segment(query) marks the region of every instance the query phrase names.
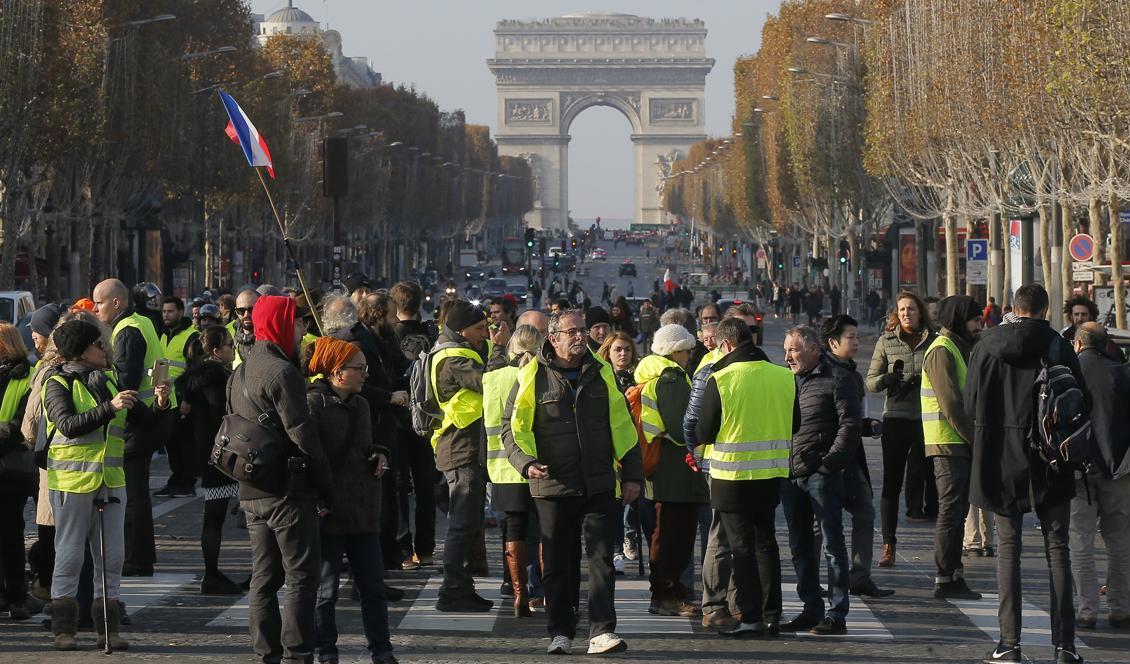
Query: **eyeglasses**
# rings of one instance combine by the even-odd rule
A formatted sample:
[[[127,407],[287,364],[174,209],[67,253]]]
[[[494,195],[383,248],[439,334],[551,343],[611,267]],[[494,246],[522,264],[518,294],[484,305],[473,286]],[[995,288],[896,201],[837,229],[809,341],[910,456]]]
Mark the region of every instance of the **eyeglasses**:
[[[249,315],[253,312],[253,306],[251,307],[239,307],[234,310],[236,314],[240,316]]]
[[[362,365],[346,365],[342,367],[342,370],[349,369],[354,369],[359,370],[362,374],[367,374],[369,370],[367,363]]]
[[[573,328],[565,330],[560,330],[556,333],[562,335],[569,337],[581,337],[587,335],[587,329],[583,328]]]

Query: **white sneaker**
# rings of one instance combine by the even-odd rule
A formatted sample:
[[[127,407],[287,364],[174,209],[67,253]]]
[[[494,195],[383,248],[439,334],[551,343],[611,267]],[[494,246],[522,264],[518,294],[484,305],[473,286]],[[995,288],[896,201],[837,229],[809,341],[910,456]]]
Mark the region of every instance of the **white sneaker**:
[[[626,566],[625,560],[625,556],[621,554],[616,554],[613,559],[613,565],[615,574],[620,575],[624,575]]]
[[[547,650],[547,654],[570,654],[571,650],[571,639],[562,635],[559,635],[552,638],[551,642]]]
[[[588,654],[607,654],[626,651],[628,644],[613,632],[601,634],[589,640]]]

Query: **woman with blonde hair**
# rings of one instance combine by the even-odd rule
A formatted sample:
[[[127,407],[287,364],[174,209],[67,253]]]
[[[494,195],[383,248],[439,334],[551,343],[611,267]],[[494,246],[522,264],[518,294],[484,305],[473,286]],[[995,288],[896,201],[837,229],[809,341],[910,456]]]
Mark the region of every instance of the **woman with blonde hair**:
[[[597,355],[609,363],[612,367],[616,376],[618,386],[622,393],[635,384],[633,372],[635,367],[640,359],[639,352],[634,340],[626,331],[615,331],[608,334],[597,351]]]
[[[531,325],[518,325],[507,344],[508,365],[483,374],[484,396],[483,400],[484,422],[487,432],[487,469],[491,487],[491,506],[496,510],[505,513],[504,530],[505,563],[504,576],[508,576],[514,592],[513,611],[515,617],[530,617],[530,591],[527,565],[530,558],[527,541],[530,525],[530,515],[535,512],[527,480],[511,466],[505,452],[501,438],[501,429],[506,403],[511,391],[518,379],[519,369],[533,359],[546,339]]]
[[[26,606],[27,590],[24,574],[25,563],[23,510],[28,498],[36,493],[35,474],[19,472],[18,475],[0,474],[0,558],[3,564],[4,595],[9,605],[9,614],[12,619],[19,620],[27,619],[30,615]],[[28,454],[20,427],[28,398],[30,365],[27,358],[28,352],[17,329],[9,323],[0,323],[0,442],[0,457],[13,466],[13,472],[18,472],[17,456]]]
[[[875,393],[886,392],[882,435],[883,467],[882,495],[880,503],[883,550],[878,566],[892,568],[895,564],[899,499],[905,475],[907,517],[914,521],[926,521],[929,508],[928,487],[934,485],[926,464],[920,405],[920,385],[926,351],[936,337],[926,304],[917,293],[902,291],[895,298],[896,304],[876,345],[865,383],[868,391]]]

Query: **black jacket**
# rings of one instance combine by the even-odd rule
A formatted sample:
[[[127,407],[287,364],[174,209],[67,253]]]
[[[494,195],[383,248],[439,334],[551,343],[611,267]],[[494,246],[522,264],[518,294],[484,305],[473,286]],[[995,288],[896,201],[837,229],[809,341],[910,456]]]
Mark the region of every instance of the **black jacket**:
[[[822,353],[818,364],[808,372],[796,376],[797,394],[801,414],[799,428],[793,436],[790,452],[790,476],[805,477],[814,474],[822,466],[833,472],[842,470],[854,457],[861,442],[861,398],[857,382],[848,370]]]
[[[390,453],[386,447],[373,445],[368,405],[361,395],[353,395],[343,401],[324,378],[309,384],[306,396],[312,419],[316,422],[334,476],[333,495],[333,509],[322,521],[323,532],[345,535],[379,533],[381,518],[381,479],[374,474],[375,468],[369,460],[370,454],[379,452],[388,457]]]
[[[533,426],[537,458],[530,457],[515,444],[510,425],[518,384],[512,389],[504,410],[501,436],[512,466],[525,476],[529,465],[535,461],[547,465],[550,476],[547,480],[530,479],[530,493],[535,497],[585,496],[614,491],[617,482],[613,466],[614,450],[609,418],[609,399],[627,408],[627,401],[619,391],[610,395],[600,374],[601,362],[588,352],[581,366],[576,391],[562,372],[553,365],[553,347],[546,341],[536,359],[539,365],[534,385],[536,402]],[[643,482],[641,454],[638,445],[632,447],[621,460],[621,481]]]
[[[128,326],[121,329],[112,339],[112,348],[113,366],[116,382],[119,390],[138,390],[141,383],[149,367],[145,366],[145,357],[147,349],[146,342],[140,330],[132,326]],[[133,314],[133,310],[127,309],[107,325],[111,330],[124,318]]]
[[[486,345],[482,350],[476,349],[456,331],[445,328],[439,338],[439,343],[456,343],[477,353],[482,363],[460,356],[454,356],[444,359],[434,368],[436,379],[436,395],[439,401],[448,401],[463,388],[483,394],[482,376],[485,370],[486,356]],[[444,472],[468,465],[485,463],[485,431],[481,417],[468,427],[461,429],[452,426],[441,432],[436,440],[435,451],[437,469]]]
[[[1029,436],[1034,417],[1034,382],[1041,369],[1041,359],[1047,356],[1052,343],[1057,343],[1060,361],[1070,369],[1087,395],[1087,391],[1078,360],[1071,347],[1044,320],[1021,319],[1016,323],[1002,325],[983,331],[971,354],[963,398],[966,409],[975,426],[970,497],[972,504],[998,514],[1016,516],[1040,507],[1051,506],[1070,500],[1074,495],[1074,482],[1071,472],[1052,472],[1030,445]]]
[[[44,381],[44,407],[48,418],[57,428],[58,433],[68,438],[74,438],[108,425],[115,415],[108,383],[110,379],[106,373],[76,362],[69,362],[59,367],[57,372],[69,380],[81,380],[98,403],[96,407],[81,413],[75,410],[71,388],[49,379]],[[159,417],[158,413],[146,406],[144,402],[139,401],[127,414],[127,424],[135,424],[143,427],[152,426]]]
[[[306,486],[328,503],[331,498],[333,479],[329,464],[320,440],[317,424],[311,417],[306,398],[306,380],[277,344],[264,340],[257,340],[246,355],[244,363],[232,374],[228,384],[228,411],[253,421],[266,411],[273,412],[286,438],[293,446],[293,452],[307,458]],[[263,491],[241,482],[240,499],[286,496],[286,486],[281,486],[269,491]]]
[[[361,394],[367,402],[370,410],[371,432],[375,438],[373,442],[395,447],[398,441],[399,417],[397,412],[406,410],[390,403],[392,392],[408,389],[405,373],[408,362],[402,353],[396,352],[399,358],[392,355],[396,349],[359,321],[353,327],[335,332],[332,336],[357,345],[362,351],[369,369]]]
[[[1115,360],[1096,349],[1086,347],[1078,355],[1082,373],[1092,397],[1092,408],[1090,414],[1094,435],[1096,452],[1091,458],[1092,472],[1100,478],[1117,480],[1130,474],[1130,424],[1130,367],[1126,363]]]
[[[845,362],[828,353],[827,357],[841,366],[848,371],[856,384],[860,397],[860,410],[861,416],[866,413],[866,391],[863,377],[858,372],[856,362],[852,359]],[[872,485],[865,453],[865,446],[861,442],[853,458],[850,463],[860,468],[868,486]],[[864,416],[863,419],[869,419]]]
[[[180,400],[189,404],[191,408],[190,418],[195,446],[195,455],[201,474],[201,483],[204,488],[212,488],[232,484],[232,480],[208,464],[215,438],[227,409],[226,386],[232,372],[221,363],[213,360],[206,360],[189,367],[175,382],[176,392]]]

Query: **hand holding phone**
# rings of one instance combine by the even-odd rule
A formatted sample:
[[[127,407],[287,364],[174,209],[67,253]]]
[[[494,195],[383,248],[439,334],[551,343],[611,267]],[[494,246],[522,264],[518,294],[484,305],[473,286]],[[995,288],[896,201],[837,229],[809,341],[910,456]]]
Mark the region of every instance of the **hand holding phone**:
[[[154,363],[150,371],[151,383],[155,385],[162,383],[168,382],[168,371],[170,364],[168,359],[164,358],[158,358]]]

